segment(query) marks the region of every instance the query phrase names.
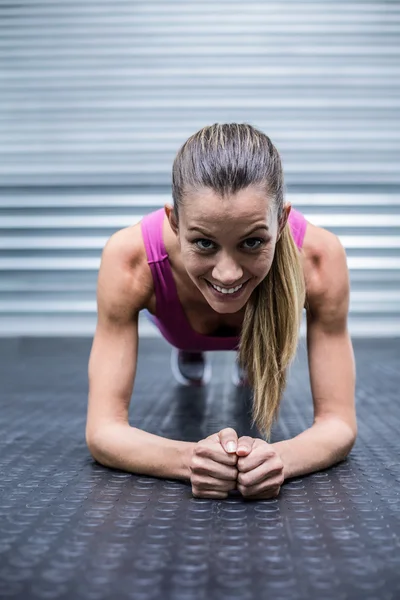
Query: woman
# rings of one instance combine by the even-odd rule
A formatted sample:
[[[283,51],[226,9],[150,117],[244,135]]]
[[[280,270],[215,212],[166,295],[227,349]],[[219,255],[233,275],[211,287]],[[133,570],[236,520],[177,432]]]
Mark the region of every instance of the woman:
[[[268,137],[248,124],[213,124],[190,137],[178,152],[173,165],[172,190],[174,203],[146,216],[139,224],[114,233],[104,248],[98,279],[98,321],[89,362],[89,396],[86,440],[93,457],[106,466],[160,477],[190,479],[194,497],[224,498],[236,488],[246,499],[263,499],[277,496],[285,479],[328,467],[347,456],[356,439],[354,355],[347,327],[349,299],[349,279],[344,248],[333,233],[308,223],[301,214],[284,203],[284,182],[280,155]],[[314,408],[314,424],[295,438],[272,444],[246,436],[239,439],[235,431],[229,427],[196,443],[169,440],[129,426],[128,411],[136,370],[139,311],[144,309],[173,347],[173,369],[177,379],[186,384],[208,383],[211,374],[203,353],[207,350],[238,350],[238,371],[233,379],[238,383],[246,378],[253,391],[253,420],[267,439],[278,411],[290,363],[296,352],[303,307],[307,314],[307,347]]]

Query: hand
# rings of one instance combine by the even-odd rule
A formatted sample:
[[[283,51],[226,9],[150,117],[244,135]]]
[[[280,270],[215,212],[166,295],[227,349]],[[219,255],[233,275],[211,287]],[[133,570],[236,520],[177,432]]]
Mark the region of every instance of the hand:
[[[234,429],[230,428],[225,428],[219,432],[211,435],[205,439],[201,440],[194,446],[189,467],[190,469],[190,478],[193,496],[199,498],[216,498],[223,499],[227,498],[229,491],[236,489],[238,473],[237,465],[238,459],[236,452],[238,437]],[[230,450],[226,449],[229,442],[234,442],[234,447]]]
[[[237,488],[243,496],[247,499],[257,500],[275,498],[279,495],[280,488],[284,481],[284,466],[281,458],[279,454],[272,445],[260,439],[244,436],[239,438],[237,451],[238,459],[237,465],[238,471]]]

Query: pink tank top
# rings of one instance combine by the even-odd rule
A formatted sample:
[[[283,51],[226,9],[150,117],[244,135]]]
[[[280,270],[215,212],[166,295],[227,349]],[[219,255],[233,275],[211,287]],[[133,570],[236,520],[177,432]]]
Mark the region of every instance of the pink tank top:
[[[165,214],[164,207],[146,215],[141,222],[142,233],[148,261],[152,273],[156,298],[156,317],[147,311],[146,315],[158,328],[165,339],[172,345],[182,350],[194,351],[237,350],[240,339],[239,335],[223,337],[202,335],[193,330],[186,316],[178,296],[176,287],[162,235],[163,222]],[[292,207],[288,220],[293,238],[297,246],[301,249],[306,229],[307,222],[304,216]]]

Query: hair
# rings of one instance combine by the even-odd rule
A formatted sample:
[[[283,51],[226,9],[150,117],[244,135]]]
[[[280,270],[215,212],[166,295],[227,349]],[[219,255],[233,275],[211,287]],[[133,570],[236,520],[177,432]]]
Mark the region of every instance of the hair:
[[[273,423],[278,418],[281,399],[286,385],[288,368],[297,351],[305,294],[305,285],[300,255],[287,222],[276,244],[274,258],[269,272],[253,292],[246,305],[238,352],[238,363],[246,372],[249,383],[253,391],[252,414],[252,426],[256,426],[269,442]],[[224,198],[250,186],[258,186],[271,200],[271,209],[275,209],[279,225],[282,217],[284,205],[284,179],[280,154],[267,135],[247,123],[216,124],[205,127],[190,137],[179,150],[174,160],[172,172],[172,192],[174,203],[173,215],[179,225],[179,211],[185,199],[191,192],[209,188]]]

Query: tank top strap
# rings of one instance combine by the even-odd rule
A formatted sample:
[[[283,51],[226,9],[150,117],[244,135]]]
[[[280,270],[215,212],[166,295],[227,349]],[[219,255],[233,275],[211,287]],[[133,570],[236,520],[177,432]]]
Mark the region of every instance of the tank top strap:
[[[157,314],[161,314],[166,310],[170,310],[170,304],[176,301],[176,288],[163,239],[163,226],[165,211],[161,208],[144,216],[141,221],[141,227],[143,239],[147,256],[147,261],[152,272],[154,287],[156,298]]]
[[[292,206],[291,211],[289,215],[288,221],[292,235],[294,241],[299,249],[301,249],[303,244],[305,234],[307,225],[307,221],[303,214]]]
[[[163,240],[162,233],[164,214],[164,209],[159,209],[147,214],[142,218],[141,223],[142,234],[149,264],[165,260],[168,256],[166,250]]]

